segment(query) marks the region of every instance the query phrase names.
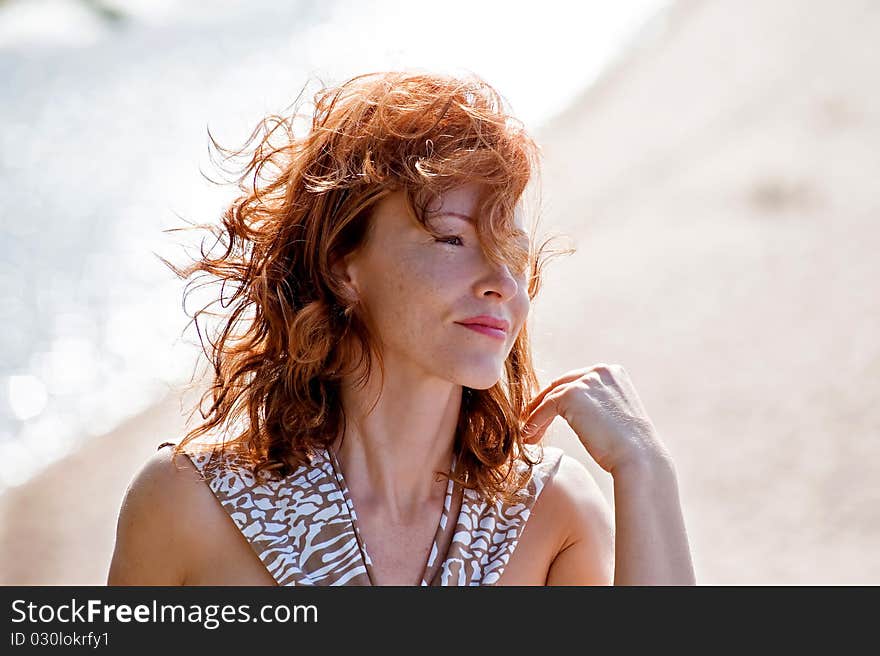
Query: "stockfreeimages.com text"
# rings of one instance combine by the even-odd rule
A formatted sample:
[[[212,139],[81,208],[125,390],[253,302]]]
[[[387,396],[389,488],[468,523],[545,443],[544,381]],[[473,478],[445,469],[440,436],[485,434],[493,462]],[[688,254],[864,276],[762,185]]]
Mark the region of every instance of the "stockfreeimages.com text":
[[[261,606],[252,614],[250,605],[192,604],[160,604],[154,599],[150,605],[104,604],[100,599],[90,599],[83,603],[71,598],[70,604],[37,604],[19,599],[12,602],[12,622],[49,623],[53,622],[70,623],[116,622],[127,623],[133,621],[143,623],[162,622],[200,623],[207,629],[215,629],[222,623],[251,622],[280,623],[292,622],[297,623],[318,622],[318,609],[313,605],[268,604]]]

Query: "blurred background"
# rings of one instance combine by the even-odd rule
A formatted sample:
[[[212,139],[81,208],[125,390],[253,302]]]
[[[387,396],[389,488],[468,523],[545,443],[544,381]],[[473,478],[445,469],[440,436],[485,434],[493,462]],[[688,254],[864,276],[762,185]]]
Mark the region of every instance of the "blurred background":
[[[542,228],[566,235],[577,252],[551,262],[531,322],[541,384],[570,369],[602,362],[623,364],[674,459],[699,584],[880,584],[880,158],[880,4],[871,0],[632,0],[616,2],[475,2],[414,3],[375,1],[0,0],[0,585],[104,584],[112,552],[116,518],[127,484],[160,442],[181,438],[194,396],[181,394],[200,352],[181,305],[183,286],[153,253],[182,261],[181,236],[161,232],[187,220],[215,221],[236,189],[211,185],[207,129],[224,146],[239,146],[264,114],[283,111],[309,82],[333,84],[365,71],[402,67],[476,72],[500,90],[543,148]],[[612,480],[592,461],[563,419],[556,419],[546,440],[585,462],[613,506]]]

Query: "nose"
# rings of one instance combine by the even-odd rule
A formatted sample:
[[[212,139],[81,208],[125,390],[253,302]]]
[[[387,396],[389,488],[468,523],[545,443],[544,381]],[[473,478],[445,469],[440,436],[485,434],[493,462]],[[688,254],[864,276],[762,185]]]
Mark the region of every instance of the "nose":
[[[490,294],[494,294],[505,300],[512,298],[517,294],[519,288],[519,284],[516,277],[512,274],[507,264],[494,264],[490,262],[491,269],[489,273],[478,281],[476,285],[476,292],[480,297]]]

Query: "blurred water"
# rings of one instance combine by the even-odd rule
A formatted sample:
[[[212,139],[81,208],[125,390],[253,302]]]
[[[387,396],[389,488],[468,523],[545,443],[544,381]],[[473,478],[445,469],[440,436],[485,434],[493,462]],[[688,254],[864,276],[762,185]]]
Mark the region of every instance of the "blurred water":
[[[160,230],[182,225],[175,213],[197,221],[214,220],[235,191],[209,186],[198,170],[208,171],[206,126],[224,146],[239,145],[261,116],[290,104],[310,74],[330,83],[369,70],[406,66],[474,70],[500,89],[526,124],[535,129],[579,93],[644,22],[668,4],[662,0],[640,0],[627,3],[580,3],[577,16],[568,2],[516,3],[431,3],[308,1],[277,3],[254,0],[211,2],[211,15],[203,14],[207,2],[105,2],[103,12],[92,9],[96,3],[33,0],[0,4],[0,324],[0,491],[21,483],[92,435],[100,434],[153,403],[191,374],[197,355],[193,334],[180,335],[187,320],[179,305],[183,286],[153,255],[153,250],[180,262],[182,254]]]

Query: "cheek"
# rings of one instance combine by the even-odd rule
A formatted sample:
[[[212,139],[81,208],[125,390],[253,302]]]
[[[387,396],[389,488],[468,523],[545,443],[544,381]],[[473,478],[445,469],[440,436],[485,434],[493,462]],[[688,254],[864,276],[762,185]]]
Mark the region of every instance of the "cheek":
[[[521,287],[521,291],[518,296],[517,310],[520,321],[522,327],[525,323],[527,321],[531,305],[531,301],[528,295],[527,289],[525,287]]]
[[[436,268],[423,257],[401,257],[379,270],[374,271],[364,293],[365,300],[384,339],[392,341],[409,341],[422,337],[425,323],[442,319],[442,288],[437,277]],[[392,335],[399,335],[397,340]]]

